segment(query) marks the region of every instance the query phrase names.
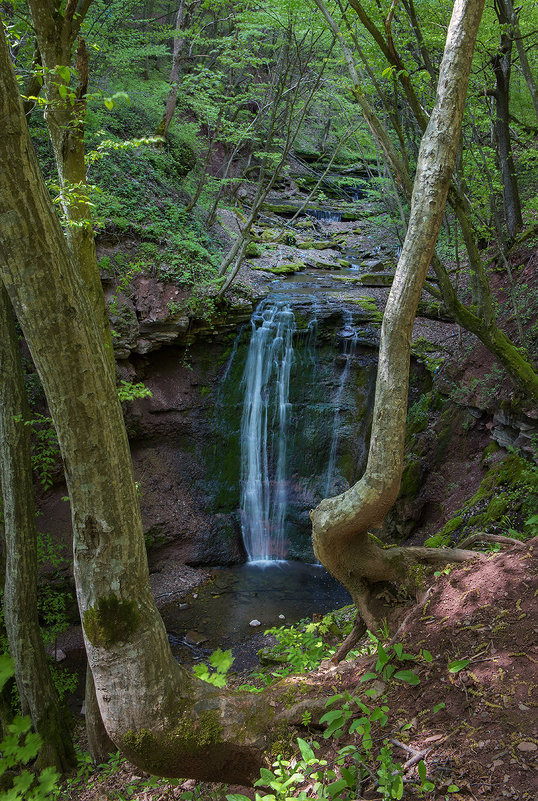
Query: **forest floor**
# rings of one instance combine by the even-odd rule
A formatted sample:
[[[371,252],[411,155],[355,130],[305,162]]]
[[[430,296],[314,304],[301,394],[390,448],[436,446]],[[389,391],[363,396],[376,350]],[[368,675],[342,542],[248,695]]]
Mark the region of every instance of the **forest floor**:
[[[361,677],[372,668],[372,657],[350,659],[335,667],[325,662],[318,670],[301,676],[309,689],[304,698],[314,702],[345,691],[371,704],[364,691],[373,687],[388,707],[386,727],[372,726],[374,748],[365,760],[374,777],[380,764],[375,755],[386,740],[392,745],[393,760],[403,764],[404,790],[403,799],[453,799],[457,801],[498,801],[505,798],[517,801],[534,801],[538,796],[538,777],[536,759],[538,755],[536,673],[538,658],[536,611],[538,603],[538,538],[444,572],[436,578],[425,599],[409,611],[398,641],[416,659],[410,663],[421,682],[414,686],[392,679],[361,683]],[[241,793],[254,798],[253,788],[198,783],[190,780],[171,785],[159,779],[151,788],[149,780],[130,764],[114,759],[110,764],[86,771],[64,787],[59,797],[64,801],[126,801],[171,801],[179,798],[206,801],[224,799],[227,793]],[[356,734],[323,740],[323,728],[315,724],[315,715],[309,725],[290,731],[289,748],[297,736],[322,744],[315,754],[331,763],[340,748],[350,743],[360,744]],[[417,765],[422,758],[435,789],[427,792],[418,789]],[[368,779],[353,798],[380,799],[380,790]],[[296,796],[303,789],[307,797],[318,798],[307,781],[293,792]],[[257,788],[262,796],[271,790]]]

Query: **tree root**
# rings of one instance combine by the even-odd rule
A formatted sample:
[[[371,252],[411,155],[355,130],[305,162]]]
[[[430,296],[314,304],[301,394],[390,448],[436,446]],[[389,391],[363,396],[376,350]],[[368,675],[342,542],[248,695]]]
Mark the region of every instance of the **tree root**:
[[[487,534],[483,532],[471,535],[464,539],[460,545],[460,548],[465,548],[478,542],[491,542],[500,544],[515,545],[524,545],[521,540],[515,538],[499,535]]]
[[[358,611],[357,613],[354,622],[352,630],[331,658],[330,663],[333,665],[337,665],[346,658],[348,654],[357,644],[366,632],[367,627]]]

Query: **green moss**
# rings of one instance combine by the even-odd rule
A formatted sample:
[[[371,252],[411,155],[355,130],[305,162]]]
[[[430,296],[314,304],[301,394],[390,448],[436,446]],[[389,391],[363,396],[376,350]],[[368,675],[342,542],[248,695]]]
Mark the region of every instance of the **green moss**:
[[[464,519],[460,514],[447,522],[447,524],[437,533],[425,541],[425,545],[432,548],[443,547],[448,547],[451,543],[451,539],[450,535],[455,531],[464,525]]]
[[[497,442],[493,441],[484,449],[481,459],[481,464],[483,465],[488,462],[489,458],[498,451],[500,447]]]
[[[360,276],[360,283],[365,286],[372,286],[376,287],[378,286],[387,287],[392,285],[394,275],[391,273],[365,273]]]
[[[419,492],[423,474],[423,471],[421,462],[418,458],[411,456],[407,461],[403,471],[402,476],[399,497],[415,497]]]
[[[320,250],[329,249],[334,247],[334,243],[330,241],[313,241],[310,246],[313,249]]]
[[[96,647],[108,648],[118,642],[126,642],[139,627],[140,615],[134,601],[124,601],[113,595],[99,599],[96,605],[86,610],[83,616],[83,624],[86,635],[91,644]]]
[[[181,759],[182,755],[192,756],[201,751],[220,742],[222,737],[222,728],[217,710],[206,710],[197,718],[193,718],[190,713],[185,712],[179,719],[176,726],[166,731],[162,731],[155,734],[146,729],[141,729],[137,731],[128,730],[123,737],[123,744],[127,753],[132,755],[139,759],[144,766],[157,770]]]
[[[263,250],[261,246],[255,242],[250,242],[247,246],[245,252],[245,256],[248,258],[257,258],[261,257],[263,253]]]

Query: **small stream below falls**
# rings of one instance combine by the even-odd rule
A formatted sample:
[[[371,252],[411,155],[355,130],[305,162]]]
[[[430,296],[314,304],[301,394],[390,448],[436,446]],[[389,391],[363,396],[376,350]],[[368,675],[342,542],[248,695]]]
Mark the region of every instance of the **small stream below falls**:
[[[350,595],[321,566],[292,561],[275,561],[264,564],[248,562],[236,567],[215,570],[209,582],[196,590],[184,603],[171,605],[162,611],[173,653],[181,662],[188,663],[204,658],[216,648],[231,649],[235,657],[234,670],[253,668],[257,663],[256,652],[262,645],[261,636],[267,628],[292,624],[315,613],[323,614],[349,603]],[[249,624],[255,619],[261,624],[255,627]]]

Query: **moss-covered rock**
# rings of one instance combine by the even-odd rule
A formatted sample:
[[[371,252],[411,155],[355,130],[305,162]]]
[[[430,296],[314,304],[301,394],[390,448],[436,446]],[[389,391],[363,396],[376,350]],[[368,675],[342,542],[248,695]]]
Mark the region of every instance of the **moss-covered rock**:
[[[254,242],[250,242],[247,246],[245,253],[246,258],[260,258],[263,254],[263,250],[258,243]]]
[[[503,532],[510,531],[511,536],[518,536],[524,538],[535,534],[531,519],[538,507],[538,468],[528,460],[516,454],[509,454],[503,459],[490,467],[478,490],[443,528],[425,543],[436,547],[449,544],[478,531]]]

